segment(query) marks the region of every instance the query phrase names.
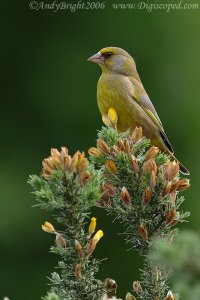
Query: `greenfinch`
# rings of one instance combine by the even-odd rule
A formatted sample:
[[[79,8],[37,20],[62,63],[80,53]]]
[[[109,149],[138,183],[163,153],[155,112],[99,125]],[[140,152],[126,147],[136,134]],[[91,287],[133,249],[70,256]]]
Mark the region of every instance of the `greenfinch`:
[[[116,111],[117,117],[117,130],[121,132],[125,131],[129,129],[132,131],[138,126],[142,127],[144,135],[151,140],[152,144],[158,147],[161,151],[165,151],[172,159],[178,161],[173,154],[174,152],[158,115],[148,95],[144,88],[137,71],[134,59],[123,49],[116,47],[105,47],[87,60],[99,64],[102,70],[102,73],[99,79],[97,87],[97,101],[99,109],[102,115],[103,120],[105,120],[109,110],[111,108]],[[188,175],[189,171],[179,162],[180,170],[182,173]]]

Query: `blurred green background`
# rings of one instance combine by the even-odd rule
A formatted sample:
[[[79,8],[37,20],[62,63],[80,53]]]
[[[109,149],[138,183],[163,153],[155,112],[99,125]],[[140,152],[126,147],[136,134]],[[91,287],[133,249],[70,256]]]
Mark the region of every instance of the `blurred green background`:
[[[111,6],[112,1],[108,2],[104,10],[80,10],[73,13],[66,10],[60,10],[55,13],[49,10],[30,10],[28,1],[15,1],[1,3],[1,101],[1,155],[0,180],[1,184],[0,235],[0,299],[7,294],[12,300],[38,299],[48,291],[47,277],[56,265],[57,258],[48,253],[53,238],[40,230],[41,223],[46,220],[52,220],[47,214],[31,206],[36,203],[26,182],[29,174],[40,173],[42,159],[48,156],[51,147],[67,146],[72,153],[78,149],[87,151],[89,147],[95,144],[96,132],[102,125],[96,102],[96,86],[100,71],[99,67],[85,60],[104,46],[120,46],[134,56],[144,85],[158,112],[177,156],[190,169],[192,188],[184,193],[187,199],[183,209],[191,211],[190,223],[183,227],[198,230],[200,223],[199,213],[200,207],[198,192],[199,194],[200,140],[199,136],[200,126],[199,74],[200,66],[200,10],[173,11],[169,12],[156,10],[150,13],[146,11],[122,10],[114,11]],[[118,224],[113,224],[103,211],[96,209],[94,213],[98,219],[98,226],[104,230],[105,235],[94,254],[108,259],[103,264],[99,276],[102,280],[107,277],[113,277],[118,281],[120,297],[131,288],[132,280],[138,278],[138,269],[142,265],[137,253],[126,252],[128,246],[124,244],[122,237],[116,234],[122,230]],[[171,1],[162,0],[166,3]]]

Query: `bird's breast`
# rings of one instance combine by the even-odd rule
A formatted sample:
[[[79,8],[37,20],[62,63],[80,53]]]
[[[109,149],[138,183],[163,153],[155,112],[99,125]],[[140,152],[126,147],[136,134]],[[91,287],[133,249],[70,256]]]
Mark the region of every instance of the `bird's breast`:
[[[133,117],[135,116],[133,105],[133,101],[130,96],[134,91],[134,87],[125,76],[116,74],[108,75],[107,74],[101,76],[98,83],[97,90],[97,101],[99,109],[102,115],[107,114],[110,107],[114,107],[119,117],[118,124],[118,129],[121,131],[125,131],[130,128],[133,129],[137,126],[137,117]]]

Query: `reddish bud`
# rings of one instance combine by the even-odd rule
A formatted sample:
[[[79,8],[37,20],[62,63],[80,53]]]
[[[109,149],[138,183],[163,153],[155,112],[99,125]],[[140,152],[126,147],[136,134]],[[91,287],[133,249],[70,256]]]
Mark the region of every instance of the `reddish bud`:
[[[125,151],[125,146],[123,140],[120,138],[118,142],[119,143],[119,147],[121,151]]]
[[[119,155],[119,154],[121,151],[119,147],[115,145],[114,144],[113,149],[114,154]]]
[[[172,186],[171,182],[167,182],[163,189],[162,193],[162,197],[164,198],[170,193],[171,187]]]
[[[178,184],[179,183],[177,190],[180,191],[188,189],[190,187],[190,183],[189,179],[186,178],[179,180]]]
[[[172,193],[176,191],[179,185],[179,181],[175,181],[174,183],[173,181],[170,191],[170,193]]]
[[[77,253],[79,256],[79,257],[83,258],[81,257],[84,257],[84,254],[83,249],[79,241],[77,240],[75,240],[75,249]]]
[[[150,159],[143,164],[143,172],[145,173],[149,173],[151,174],[153,170],[156,176],[157,172],[157,166],[154,159],[152,158]]]
[[[106,154],[110,154],[110,148],[107,144],[103,139],[98,139],[97,142],[97,148],[102,151],[102,152]]]
[[[78,280],[79,279],[81,278],[81,270],[82,268],[80,263],[76,265],[75,270],[75,274]]]
[[[134,291],[138,293],[142,292],[142,288],[140,282],[138,281],[134,281],[133,283],[133,287]]]
[[[150,159],[155,157],[159,152],[159,148],[154,146],[153,146],[146,152],[145,157],[145,161],[149,160]]]
[[[147,241],[148,239],[148,233],[146,227],[142,224],[140,225],[138,230],[139,234],[143,240]]]
[[[138,162],[135,156],[131,155],[131,161],[134,172],[137,173],[139,172],[139,167]]]
[[[120,196],[122,200],[124,203],[125,204],[129,207],[131,206],[131,198],[129,193],[125,186],[124,186],[121,191],[121,192]]]
[[[164,171],[165,179],[168,180],[173,180],[178,176],[179,172],[179,164],[175,161],[169,161],[164,167]]]
[[[176,210],[174,209],[170,211],[169,211],[166,218],[166,224],[170,224],[175,218],[176,216]]]
[[[89,182],[92,176],[91,175],[89,172],[82,172],[80,175],[80,182],[82,186]]]
[[[153,190],[155,188],[156,184],[156,175],[154,169],[151,174],[150,181],[150,186]]]
[[[91,147],[88,151],[89,155],[92,157],[98,157],[102,155],[102,151],[94,147]]]
[[[130,144],[128,140],[126,140],[125,143],[125,152],[128,154],[130,154],[131,150]]]
[[[150,201],[152,197],[152,190],[149,188],[148,188],[144,190],[143,194],[142,203],[145,205],[147,205]]]
[[[115,187],[109,183],[107,183],[106,182],[102,185],[102,189],[104,193],[105,192],[107,195],[111,196],[114,196],[116,193],[116,187]]]
[[[132,135],[132,139],[133,143],[137,143],[142,137],[142,127],[136,127],[133,132]]]

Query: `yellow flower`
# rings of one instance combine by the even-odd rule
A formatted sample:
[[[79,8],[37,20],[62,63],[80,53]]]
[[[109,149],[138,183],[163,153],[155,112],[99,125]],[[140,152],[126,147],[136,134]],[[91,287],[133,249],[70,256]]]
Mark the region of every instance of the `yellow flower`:
[[[98,230],[90,242],[88,246],[88,253],[89,255],[92,254],[95,249],[98,242],[103,236],[104,234],[102,230]]]
[[[88,230],[89,234],[93,234],[96,228],[96,218],[94,217],[91,218],[91,224],[90,222],[89,229]]]
[[[117,125],[118,120],[118,116],[116,110],[112,107],[110,107],[108,111],[108,116],[110,120],[113,125]]]
[[[104,234],[102,230],[98,230],[94,236],[92,240],[92,241],[96,243],[102,238]]]
[[[56,232],[52,224],[46,221],[44,224],[43,226],[42,224],[42,230],[49,233],[56,233]]]

